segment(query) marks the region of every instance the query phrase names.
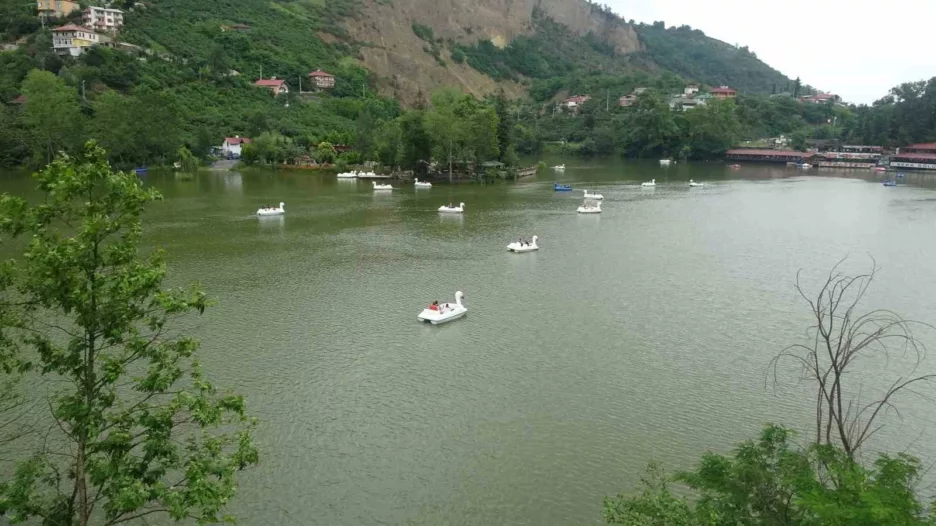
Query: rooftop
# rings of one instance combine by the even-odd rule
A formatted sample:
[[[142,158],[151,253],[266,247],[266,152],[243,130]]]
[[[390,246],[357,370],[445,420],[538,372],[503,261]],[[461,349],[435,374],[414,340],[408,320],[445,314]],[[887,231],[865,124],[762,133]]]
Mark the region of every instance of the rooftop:
[[[242,144],[248,144],[252,143],[252,139],[248,138],[234,137],[225,137],[225,143],[231,145]]]
[[[936,153],[901,153],[897,155],[892,156],[892,159],[911,159],[932,160],[936,160]]]
[[[279,87],[285,84],[285,80],[279,79],[261,79],[255,82],[255,86],[274,87]]]
[[[802,152],[793,150],[763,149],[751,148],[740,148],[736,149],[727,150],[726,155],[745,155],[762,156],[785,157],[795,157],[800,158],[812,155],[806,152]]]
[[[94,31],[85,27],[72,24],[68,24],[54,29],[53,32],[63,32],[82,31],[90,33]]]
[[[928,150],[932,149],[936,150],[936,142],[932,143],[924,143],[909,145],[905,148],[910,149],[919,149]]]
[[[715,94],[722,93],[720,94],[736,93],[737,91],[727,86],[721,86],[721,87],[709,89],[710,93],[717,93]]]
[[[319,69],[308,74],[309,77],[333,77],[333,75]]]

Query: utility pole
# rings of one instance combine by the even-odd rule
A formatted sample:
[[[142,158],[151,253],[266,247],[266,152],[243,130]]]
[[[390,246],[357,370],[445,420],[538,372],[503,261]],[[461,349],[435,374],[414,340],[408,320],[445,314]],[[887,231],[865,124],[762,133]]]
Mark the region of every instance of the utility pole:
[[[298,78],[299,80],[299,93],[301,96],[302,92],[302,77],[300,74]]]
[[[85,101],[86,101],[85,81],[86,80],[82,80],[81,84],[82,92],[82,100]]]
[[[607,91],[606,106],[606,112],[608,112],[610,107],[610,90]]]
[[[263,80],[262,65],[260,67],[260,80]]]

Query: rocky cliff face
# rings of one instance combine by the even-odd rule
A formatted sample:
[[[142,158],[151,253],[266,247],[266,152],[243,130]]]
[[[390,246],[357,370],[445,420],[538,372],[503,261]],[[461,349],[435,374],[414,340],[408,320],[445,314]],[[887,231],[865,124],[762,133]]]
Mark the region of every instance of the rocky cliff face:
[[[498,83],[464,64],[454,64],[446,50],[442,52],[444,67],[423,49],[427,44],[412,31],[414,22],[432,28],[436,37],[463,43],[473,43],[486,38],[499,46],[507,46],[515,37],[533,32],[533,13],[536,8],[581,36],[591,32],[615,46],[617,52],[623,54],[640,51],[641,45],[634,27],[595,9],[583,0],[366,0],[363,16],[347,22],[346,28],[354,39],[365,44],[362,54],[363,65],[384,79],[381,90],[411,104],[420,92],[427,95],[438,86],[455,86],[478,96],[503,88],[508,95],[519,95],[523,88],[515,83]]]

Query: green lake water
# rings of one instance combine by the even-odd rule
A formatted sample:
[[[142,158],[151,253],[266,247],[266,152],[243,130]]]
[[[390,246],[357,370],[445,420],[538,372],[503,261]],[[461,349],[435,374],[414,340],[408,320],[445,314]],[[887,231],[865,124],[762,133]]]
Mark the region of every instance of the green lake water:
[[[393,525],[592,524],[600,522],[602,497],[634,488],[649,460],[660,460],[669,470],[687,469],[706,450],[726,451],[770,420],[809,430],[811,397],[792,382],[777,391],[764,380],[769,360],[784,346],[801,341],[809,314],[792,287],[799,268],[806,284],[817,284],[837,261],[849,255],[848,270],[866,270],[873,255],[882,272],[866,304],[893,309],[912,318],[935,323],[936,185],[921,175],[908,175],[904,188],[882,188],[880,176],[865,172],[803,172],[781,166],[747,166],[735,172],[720,164],[674,166],[567,159],[564,174],[549,173],[516,183],[441,186],[422,191],[395,181],[393,194],[374,194],[369,183],[301,173],[203,173],[187,183],[156,172],[143,178],[166,196],[147,213],[146,244],[167,249],[173,285],[197,280],[218,303],[188,329],[202,340],[202,362],[213,381],[246,394],[251,412],[260,419],[261,464],[241,477],[241,491],[231,510],[247,525]],[[878,438],[877,447],[909,451],[935,461],[933,407],[910,400],[898,420]],[[415,316],[432,300],[452,301],[456,290],[465,291],[468,317],[438,328],[418,323]],[[604,194],[603,215],[575,214],[584,188]],[[540,252],[519,255],[506,252],[508,242],[538,234]],[[2,191],[28,194],[32,182],[9,173],[2,178]],[[256,208],[285,201],[286,217],[257,219]],[[439,216],[439,205],[466,202],[464,216]],[[553,192],[552,182],[572,183],[574,192]],[[639,182],[654,178],[656,190],[640,189]],[[879,377],[872,367],[863,373],[872,385]],[[705,183],[705,188],[688,188],[689,178]]]

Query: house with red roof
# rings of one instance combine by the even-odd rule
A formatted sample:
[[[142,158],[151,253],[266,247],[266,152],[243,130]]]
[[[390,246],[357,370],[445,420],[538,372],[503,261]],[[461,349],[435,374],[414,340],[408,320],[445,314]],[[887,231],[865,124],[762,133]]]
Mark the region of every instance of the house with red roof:
[[[78,57],[90,47],[101,43],[101,37],[91,29],[73,24],[69,24],[52,30],[53,44],[53,51],[60,55],[70,55],[74,57]]]
[[[808,96],[800,97],[799,101],[806,103],[820,104],[823,103],[835,103],[840,101],[840,97],[836,95],[827,93],[820,93]]]
[[[727,86],[720,86],[722,87],[712,88],[709,91],[712,97],[719,99],[734,99],[737,95],[737,91]]]
[[[244,144],[252,144],[252,139],[236,135],[235,137],[226,137],[221,147],[221,150],[224,156],[228,158],[239,158],[242,153],[242,148]]]
[[[289,94],[289,89],[288,85],[284,80],[273,77],[270,79],[261,79],[255,82],[254,86],[265,88],[271,90],[275,97],[281,94]]]
[[[335,76],[320,69],[309,73],[308,76],[313,85],[318,89],[323,90],[328,90],[334,88],[335,84]]]

